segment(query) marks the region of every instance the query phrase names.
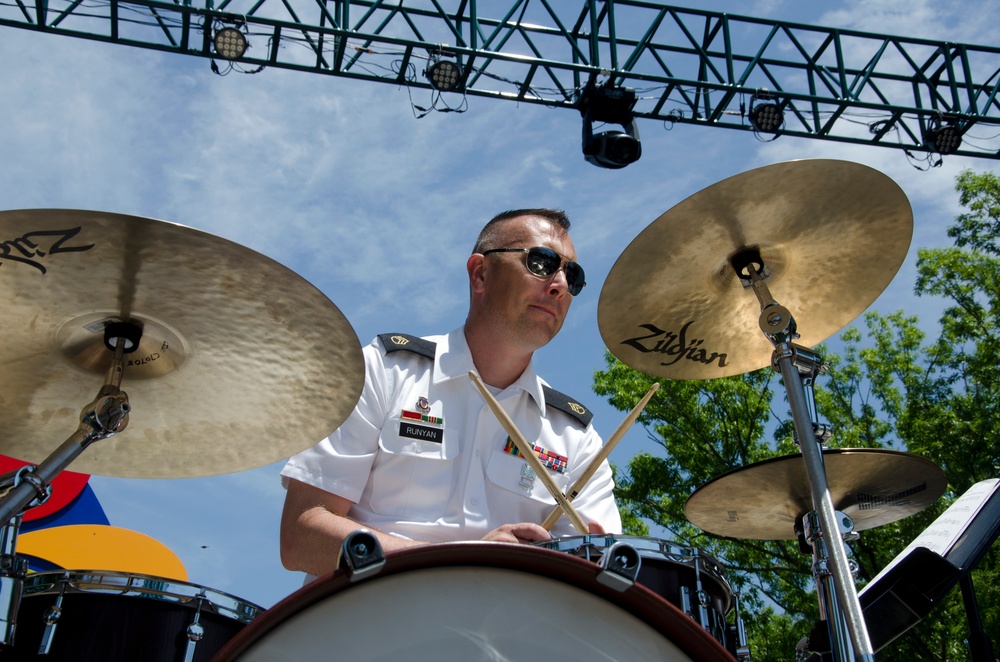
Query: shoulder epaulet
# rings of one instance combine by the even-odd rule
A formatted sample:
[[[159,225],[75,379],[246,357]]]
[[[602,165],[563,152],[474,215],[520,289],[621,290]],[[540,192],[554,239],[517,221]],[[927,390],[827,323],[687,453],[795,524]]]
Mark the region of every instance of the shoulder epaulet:
[[[585,407],[571,399],[566,395],[547,386],[543,385],[543,389],[546,405],[564,412],[578,420],[582,425],[587,426],[591,421],[593,417],[593,413]]]
[[[387,353],[400,350],[411,352],[434,360],[436,350],[436,343],[412,335],[397,333],[387,333],[378,335]]]

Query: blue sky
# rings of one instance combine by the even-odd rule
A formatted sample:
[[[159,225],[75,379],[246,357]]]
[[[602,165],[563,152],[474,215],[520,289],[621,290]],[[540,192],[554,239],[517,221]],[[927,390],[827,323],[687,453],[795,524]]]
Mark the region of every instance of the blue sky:
[[[872,308],[886,313],[901,308],[932,322],[941,306],[912,296],[916,248],[949,245],[945,230],[959,210],[953,182],[962,168],[1000,172],[996,161],[946,158],[941,167],[919,172],[901,151],[785,137],[765,144],[747,132],[640,121],[643,158],[621,171],[599,169],[585,162],[580,152],[580,116],[574,112],[470,97],[466,113],[433,113],[417,120],[406,88],[272,69],[253,75],[213,75],[206,60],[3,27],[0,54],[6,64],[0,97],[0,179],[3,183],[3,209],[50,208],[90,209],[150,217],[198,228],[253,249],[289,267],[328,296],[350,321],[360,345],[386,330],[423,334],[448,331],[463,322],[467,303],[465,261],[480,226],[496,212],[513,207],[551,206],[565,209],[573,222],[573,238],[590,284],[573,304],[562,334],[536,356],[538,368],[550,383],[593,407],[597,429],[607,438],[623,417],[591,393],[592,373],[603,367],[603,344],[596,321],[601,286],[616,259],[642,229],[677,203],[724,178],[771,163],[804,158],[846,159],[876,168],[900,184],[914,208],[914,237],[904,267]],[[196,479],[162,480],[97,477],[91,480],[112,524],[146,533],[169,545],[186,564],[191,581],[268,607],[300,586],[301,575],[281,569],[276,537],[283,494],[278,478],[281,462],[234,474]],[[800,3],[793,0],[747,3],[716,0],[678,5],[843,28],[977,44],[993,43],[994,0]],[[620,465],[638,450],[655,450],[636,427],[611,456]],[[427,92],[414,90],[412,102],[427,106]],[[192,385],[192,398],[210,385]]]

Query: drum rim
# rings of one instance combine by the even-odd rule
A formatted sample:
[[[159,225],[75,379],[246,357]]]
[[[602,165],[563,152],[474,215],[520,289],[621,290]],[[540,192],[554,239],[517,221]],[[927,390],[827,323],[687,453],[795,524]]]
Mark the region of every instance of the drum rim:
[[[454,542],[414,547],[387,553],[385,566],[377,573],[359,581],[370,581],[378,577],[439,567],[483,567],[513,570],[561,580],[574,587],[602,598],[640,619],[694,659],[732,659],[731,653],[690,616],[646,587],[636,583],[624,591],[618,591],[595,580],[601,569],[592,562],[557,551],[529,545],[492,542]],[[213,662],[235,660],[268,633],[301,611],[350,586],[351,578],[342,570],[336,570],[304,586],[280,601],[262,614],[227,643],[213,658]]]
[[[66,569],[33,573],[25,579],[22,598],[57,594],[63,585],[67,594],[90,594],[113,595],[143,599],[154,599],[187,606],[195,603],[203,592],[201,608],[247,625],[267,611],[263,607],[228,593],[195,583],[148,574],[100,570]],[[134,584],[134,580],[163,584],[162,588]],[[195,590],[187,593],[176,590],[180,586]],[[103,583],[99,580],[105,578],[120,581]]]
[[[699,548],[680,545],[670,539],[626,534],[607,534],[585,534],[563,537],[532,543],[536,547],[553,550],[572,555],[573,550],[567,549],[572,542],[579,543],[576,549],[581,545],[590,545],[602,551],[617,542],[629,544],[638,552],[643,560],[648,559],[644,552],[657,552],[668,547],[671,553],[682,552],[677,559],[670,556],[660,557],[664,561],[683,566],[693,572],[695,558],[702,560],[699,572],[704,573],[706,580],[717,588],[723,599],[724,607],[723,616],[729,614],[735,606],[734,591],[725,574],[724,566],[715,557]],[[654,541],[659,544],[660,550],[634,543]],[[597,543],[604,541],[603,548]],[[649,555],[650,561],[655,558]]]

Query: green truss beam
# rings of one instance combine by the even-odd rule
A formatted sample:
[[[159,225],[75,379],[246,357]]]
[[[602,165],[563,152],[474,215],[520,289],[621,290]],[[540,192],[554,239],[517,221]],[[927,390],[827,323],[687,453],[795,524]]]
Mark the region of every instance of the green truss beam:
[[[392,0],[201,0],[204,4],[149,0],[0,0],[0,25],[211,58],[234,70],[251,71],[274,67],[430,89],[436,102],[450,103],[449,95],[460,94],[577,109],[580,93],[589,82],[635,89],[637,100],[633,112],[636,118],[755,131],[747,118],[754,100],[768,97],[783,107],[785,122],[780,134],[925,152],[935,151],[924,141],[928,130],[947,123],[963,136],[957,155],[1000,159],[1000,48],[850,31],[683,8],[637,0],[490,0],[491,17],[479,14],[476,0]],[[465,83],[460,93],[435,91],[423,73],[428,64],[439,56],[455,60],[463,70]],[[213,51],[213,32],[227,26],[243,30],[251,48],[236,61],[221,60]]]

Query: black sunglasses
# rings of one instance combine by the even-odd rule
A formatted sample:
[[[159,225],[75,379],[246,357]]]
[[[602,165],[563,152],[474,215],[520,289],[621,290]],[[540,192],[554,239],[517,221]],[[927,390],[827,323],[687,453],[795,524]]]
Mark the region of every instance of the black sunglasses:
[[[484,251],[483,255],[502,252],[521,252],[526,253],[525,260],[525,265],[529,272],[541,278],[549,278],[558,272],[561,267],[564,271],[570,295],[577,296],[586,284],[584,270],[578,263],[570,261],[564,261],[558,253],[548,247],[533,247],[531,248],[501,248]]]

